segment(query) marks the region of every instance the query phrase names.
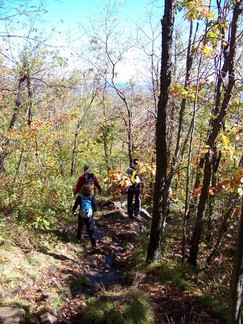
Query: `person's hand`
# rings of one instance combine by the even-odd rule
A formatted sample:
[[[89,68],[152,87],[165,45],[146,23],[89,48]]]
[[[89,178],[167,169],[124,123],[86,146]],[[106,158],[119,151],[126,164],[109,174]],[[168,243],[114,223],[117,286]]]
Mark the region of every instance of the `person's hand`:
[[[76,216],[77,215],[77,211],[74,211],[73,214],[73,216]]]

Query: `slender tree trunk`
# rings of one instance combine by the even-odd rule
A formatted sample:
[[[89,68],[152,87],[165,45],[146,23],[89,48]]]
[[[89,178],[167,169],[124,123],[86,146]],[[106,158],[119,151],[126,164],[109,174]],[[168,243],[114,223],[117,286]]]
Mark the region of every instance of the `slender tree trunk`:
[[[133,142],[132,125],[132,112],[127,103],[125,103],[127,110],[128,121],[126,126],[127,126],[128,145],[128,153],[129,161],[130,165],[132,165],[133,157]]]
[[[177,137],[175,152],[174,154],[170,172],[171,183],[174,175],[174,172],[176,168],[178,161],[179,154],[181,146],[183,128],[184,116],[186,107],[187,99],[183,98],[181,102],[180,110],[179,115],[179,119]],[[191,49],[192,44],[192,40],[193,22],[191,21],[190,25],[190,29],[188,43],[187,54],[186,69],[184,85],[184,89],[188,91],[188,87],[190,79],[190,75],[193,61],[193,57]]]
[[[129,164],[132,165],[133,157],[133,142],[132,123],[132,117],[133,119],[132,112],[132,108],[130,107],[124,94],[118,89],[113,80],[112,85],[117,93],[117,94],[123,102],[127,112],[127,114],[126,116],[122,116],[122,121],[123,119],[126,128],[127,136],[127,146],[128,152]]]
[[[27,122],[29,127],[30,127],[32,123],[33,113],[32,109],[33,107],[33,93],[31,84],[31,80],[30,76],[29,71],[28,71],[26,79],[27,79],[28,98],[28,113]]]
[[[188,135],[188,139],[190,135],[189,148],[189,149],[187,161],[186,180],[186,187],[185,202],[185,206],[183,218],[182,239],[182,259],[184,263],[185,258],[187,239],[187,223],[189,218],[190,208],[189,206],[188,208],[189,202],[189,190],[190,170],[190,164],[192,149],[193,140],[196,116],[196,111],[198,100],[199,85],[201,60],[200,58],[198,69],[197,80],[197,85],[196,89],[194,105],[193,110],[193,114],[191,122],[190,129]],[[184,143],[185,147],[186,143]]]
[[[122,116],[122,121],[123,119],[126,128],[127,136],[127,146],[128,150],[129,164],[132,165],[133,157],[133,142],[132,123],[132,108],[129,104],[125,94],[124,93],[116,84],[115,79],[115,71],[116,63],[114,63],[110,56],[108,52],[106,52],[108,58],[112,67],[112,73],[111,84],[109,84],[113,87],[116,92],[118,96],[122,101],[125,107],[127,112],[127,116]]]
[[[188,260],[191,265],[196,266],[197,262],[197,258],[199,246],[199,242],[201,237],[201,233],[203,228],[203,225],[205,209],[206,202],[208,198],[208,191],[210,183],[211,173],[211,166],[210,153],[207,153],[205,159],[204,178],[203,182],[203,186],[199,201],[197,212],[197,215],[195,228],[193,234],[191,245],[189,260]]]
[[[156,127],[156,174],[153,201],[153,214],[149,245],[147,255],[147,262],[151,262],[155,259],[159,259],[161,252],[161,245],[166,215],[168,192],[169,189],[167,185],[167,153],[166,130],[166,121],[171,83],[171,72],[172,66],[171,62],[172,52],[172,39],[175,15],[174,0],[166,0],[164,14],[162,22],[162,59],[161,66],[160,89],[160,94],[158,106],[158,111]]]
[[[21,96],[24,86],[24,81],[25,83],[27,77],[25,73],[23,72],[19,79],[17,90],[17,94],[15,102],[15,107],[14,112],[12,116],[12,118],[10,122],[9,129],[10,130],[14,127],[17,121],[17,119],[20,113],[21,107]],[[0,155],[0,172],[6,172],[6,159],[9,154],[9,152],[7,148],[10,144],[10,139],[6,139],[3,145],[2,151]]]
[[[72,153],[71,170],[71,176],[74,176],[75,172],[76,162],[76,157],[78,146],[78,136],[81,130],[81,127],[84,119],[87,112],[91,107],[94,100],[96,96],[97,89],[94,89],[92,95],[91,99],[87,107],[83,113],[77,124],[76,129],[74,134],[73,149]]]
[[[40,172],[44,174],[44,170],[42,165],[41,162],[39,151],[39,144],[37,140],[35,140],[35,155],[38,167],[39,167]]]
[[[234,61],[236,50],[236,39],[238,20],[242,11],[242,1],[238,1],[235,5],[233,13],[231,28],[230,43],[229,48],[229,52],[225,53],[227,60],[228,83],[223,97],[222,103],[217,115],[213,118],[211,123],[212,127],[206,144],[209,148],[209,152],[205,154],[204,172],[203,187],[200,195],[195,226],[191,243],[190,255],[188,261],[192,266],[196,266],[200,240],[203,227],[204,215],[209,191],[212,168],[212,160],[211,151],[215,146],[215,142],[218,135],[223,126],[224,120],[226,115],[229,102],[231,98],[233,88],[235,84],[235,72]]]
[[[218,236],[218,237],[215,244],[214,243],[213,249],[208,258],[207,259],[207,264],[209,264],[210,265],[215,256],[219,254],[220,243],[224,233],[226,233],[229,227],[229,221],[231,217],[232,219],[232,214],[234,214],[234,207],[235,206],[231,205],[228,210],[224,213],[223,219],[219,229]]]
[[[78,145],[78,140],[77,140],[79,132],[79,128],[78,125],[74,135],[73,148],[72,153],[71,170],[71,176],[74,176],[76,167],[76,157]]]
[[[238,234],[238,239],[236,245],[236,250],[233,269],[231,278],[230,293],[229,299],[229,303],[228,324],[241,324],[241,306],[242,302],[243,284],[243,195],[241,195],[241,215]]]
[[[222,222],[221,223],[218,234],[218,237],[211,253],[207,259],[207,263],[210,265],[211,264],[214,257],[219,254],[220,251],[219,251],[221,240],[223,236],[227,231],[229,227],[230,219],[234,217],[233,216],[236,211],[236,207],[238,199],[238,192],[237,194],[237,198],[235,194],[234,193],[230,200],[231,201],[231,205],[229,206],[227,211],[224,213]],[[243,159],[241,158],[239,162],[239,168],[243,166]]]
[[[209,198],[208,218],[207,232],[206,239],[209,244],[212,242],[212,232],[214,224],[214,212],[215,192],[216,181],[217,181],[216,175],[220,161],[221,157],[221,150],[217,155],[217,151],[214,151],[215,155],[212,156],[212,170],[211,189],[211,194]]]

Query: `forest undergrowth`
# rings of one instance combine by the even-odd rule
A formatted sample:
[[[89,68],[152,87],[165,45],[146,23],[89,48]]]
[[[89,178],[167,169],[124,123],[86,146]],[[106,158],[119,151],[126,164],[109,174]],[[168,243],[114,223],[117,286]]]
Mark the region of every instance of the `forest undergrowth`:
[[[17,305],[27,310],[27,318],[26,323],[42,323],[40,315],[49,311],[56,319],[57,323],[81,323],[86,310],[92,307],[92,301],[107,308],[107,299],[112,307],[117,303],[119,316],[138,316],[131,310],[125,314],[126,304],[122,305],[121,300],[134,297],[124,297],[128,293],[139,293],[145,298],[141,305],[146,305],[147,320],[138,320],[137,323],[225,323],[225,311],[227,303],[228,281],[224,265],[219,262],[196,271],[181,262],[180,241],[181,219],[174,213],[168,222],[164,241],[161,261],[149,265],[145,263],[150,221],[140,218],[131,221],[127,217],[126,213],[115,204],[114,210],[102,210],[95,216],[98,231],[101,237],[99,241],[99,251],[95,254],[91,254],[89,239],[85,233],[81,246],[75,242],[77,220],[71,215],[57,218],[53,228],[45,231],[37,230],[27,224],[22,224],[7,213],[1,213],[1,245],[0,254],[1,268],[0,272],[1,278],[0,286],[1,306],[12,305]],[[86,323],[95,323],[94,318],[88,318]],[[96,319],[96,323],[104,323],[105,314],[103,320]],[[130,323],[129,321],[119,317],[122,323]],[[119,323],[116,317],[112,323]]]

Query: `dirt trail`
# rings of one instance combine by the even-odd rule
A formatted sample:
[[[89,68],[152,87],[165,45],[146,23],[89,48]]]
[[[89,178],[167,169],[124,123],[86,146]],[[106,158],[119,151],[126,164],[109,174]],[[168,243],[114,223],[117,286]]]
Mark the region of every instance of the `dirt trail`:
[[[76,294],[65,306],[62,316],[69,321],[62,323],[73,323],[71,324],[85,323],[81,318],[80,314],[84,306],[86,297],[98,295],[103,289],[119,291],[125,288],[142,290],[154,306],[155,324],[169,323],[201,323],[203,324],[224,323],[224,321],[220,320],[207,309],[203,308],[195,297],[171,283],[162,284],[159,280],[142,272],[133,271],[133,254],[141,232],[149,234],[146,224],[150,218],[146,210],[142,210],[139,216],[133,219],[129,219],[122,209],[116,209],[103,214],[96,222],[99,236],[99,250],[95,255],[89,252],[85,253],[82,261],[87,270],[86,275],[89,279],[89,284],[85,287],[76,290]],[[86,242],[90,242],[86,234],[84,238]]]
[[[146,231],[146,223],[149,215],[146,211],[142,211],[140,216],[135,219],[129,219],[122,209],[116,209],[105,213],[96,221],[98,244],[98,250],[94,253],[90,251],[90,245],[88,236],[84,231],[83,236],[82,244],[86,244],[88,248],[82,259],[83,268],[87,269],[85,275],[88,279],[88,283],[80,285],[80,290],[76,285],[75,292],[70,301],[64,307],[62,316],[71,323],[80,323],[80,311],[85,303],[85,299],[91,296],[97,295],[102,289],[119,291],[125,287],[133,286],[138,284],[144,276],[132,272],[133,250],[139,237],[139,233]]]
[[[85,229],[81,244],[77,245],[75,241],[76,231],[76,220],[66,229],[62,228],[62,222],[60,221],[60,228],[52,232],[57,241],[56,247],[48,246],[47,242],[43,242],[41,246],[35,245],[34,238],[26,237],[25,244],[17,239],[13,243],[18,249],[19,259],[33,263],[38,253],[38,261],[43,260],[42,264],[33,269],[33,278],[28,278],[28,268],[15,287],[11,289],[3,282],[1,293],[2,300],[10,300],[7,304],[0,308],[0,323],[20,323],[25,318],[24,323],[39,324],[57,323],[70,324],[85,324],[82,315],[89,297],[98,295],[104,289],[112,291],[139,290],[146,295],[153,306],[156,324],[169,323],[225,323],[211,313],[209,309],[204,308],[190,292],[184,291],[171,282],[163,284],[153,276],[141,271],[134,271],[134,253],[139,242],[140,234],[150,235],[146,225],[150,218],[146,210],[142,210],[137,218],[129,219],[123,209],[119,209],[116,205],[114,210],[104,210],[100,216],[96,216],[97,233],[99,250],[95,253],[90,252],[90,242]],[[14,302],[15,296],[29,306],[22,307]],[[5,285],[9,289],[4,289]]]

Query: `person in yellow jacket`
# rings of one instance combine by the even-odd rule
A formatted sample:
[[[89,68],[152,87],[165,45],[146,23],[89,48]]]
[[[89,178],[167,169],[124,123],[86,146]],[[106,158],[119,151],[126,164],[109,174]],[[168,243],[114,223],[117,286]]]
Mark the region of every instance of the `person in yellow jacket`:
[[[141,200],[140,196],[141,190],[142,190],[144,185],[143,178],[140,172],[139,171],[139,161],[137,158],[133,160],[133,162],[132,166],[128,168],[126,172],[130,178],[131,184],[128,189],[127,196],[127,208],[128,216],[129,218],[133,218],[133,212],[135,216],[137,216],[140,210],[141,206]],[[133,202],[134,199],[134,204]]]

